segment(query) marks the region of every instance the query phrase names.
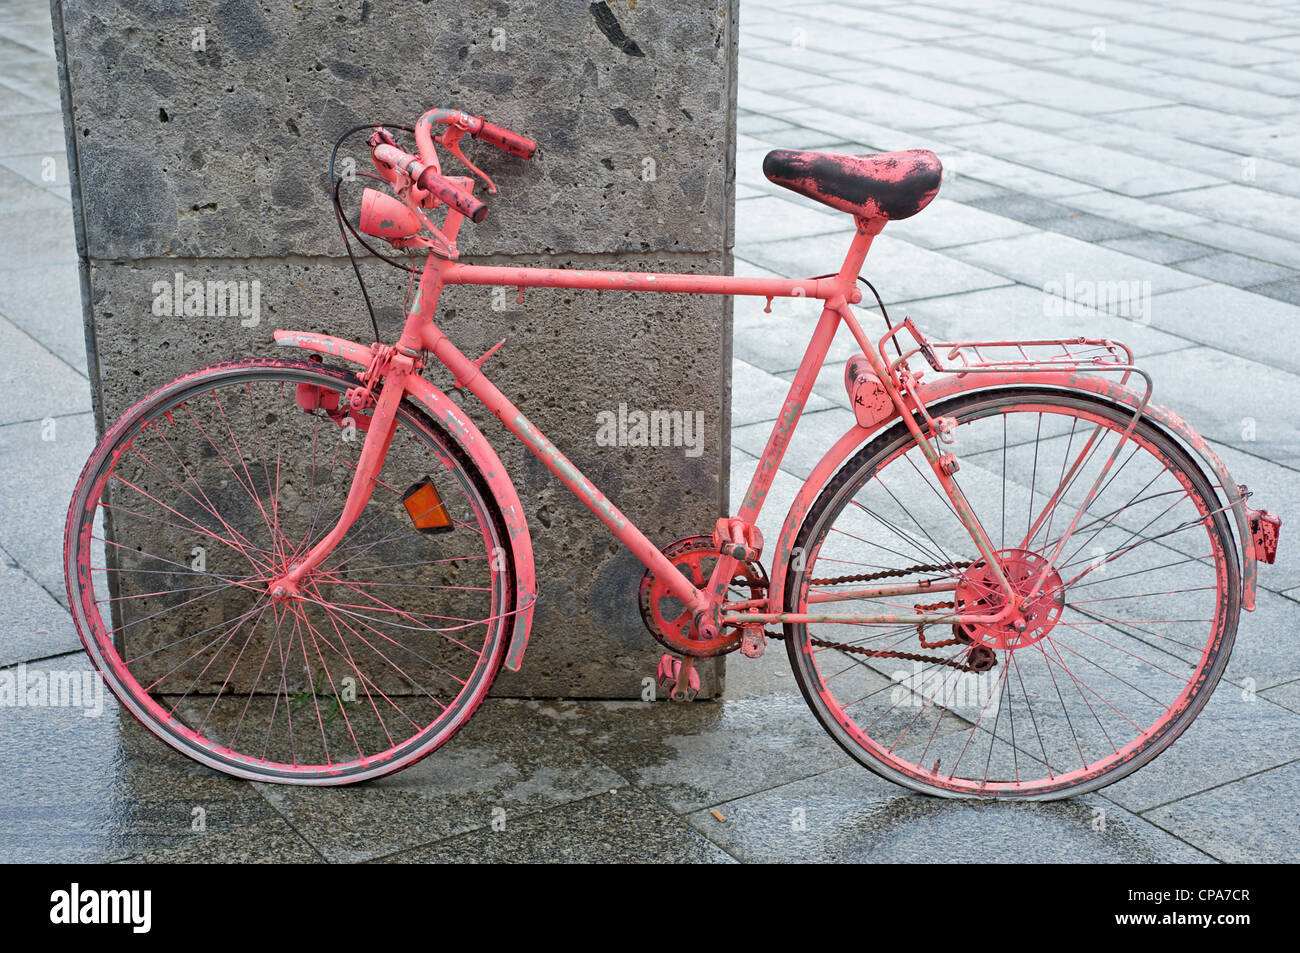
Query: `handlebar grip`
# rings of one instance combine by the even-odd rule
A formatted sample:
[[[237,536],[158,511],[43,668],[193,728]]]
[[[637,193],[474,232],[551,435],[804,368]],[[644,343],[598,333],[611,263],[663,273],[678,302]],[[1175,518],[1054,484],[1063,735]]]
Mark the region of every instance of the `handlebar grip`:
[[[433,168],[426,168],[419,177],[417,184],[420,188],[433,194],[445,204],[476,223],[481,222],[486,216],[488,210],[485,204],[439,174]]]
[[[480,119],[480,128],[471,135],[516,156],[527,159],[532,158],[537,148],[537,143],[508,129],[493,124],[484,119]]]

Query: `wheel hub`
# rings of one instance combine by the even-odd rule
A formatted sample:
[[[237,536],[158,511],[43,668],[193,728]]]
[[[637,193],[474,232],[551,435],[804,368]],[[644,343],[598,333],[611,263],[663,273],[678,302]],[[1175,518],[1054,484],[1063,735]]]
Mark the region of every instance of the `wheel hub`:
[[[275,576],[266,583],[266,589],[273,602],[284,603],[299,599],[301,595],[301,580],[296,582],[290,577],[298,568],[298,563],[292,563],[282,569],[279,574]]]
[[[1064,605],[1064,589],[1060,575],[1047,559],[1035,552],[1021,549],[1009,549],[996,552],[998,562],[1016,594],[1020,617],[1000,623],[961,623],[954,625],[954,633],[965,642],[991,649],[1015,650],[1036,643],[1050,633],[1059,619]],[[957,585],[957,608],[962,613],[998,614],[1007,606],[1005,596],[987,561],[979,560],[964,572]],[[1036,586],[1045,569],[1046,573],[1041,586]],[[1037,587],[1037,595],[1029,595]],[[1023,630],[1015,624],[1023,622]]]

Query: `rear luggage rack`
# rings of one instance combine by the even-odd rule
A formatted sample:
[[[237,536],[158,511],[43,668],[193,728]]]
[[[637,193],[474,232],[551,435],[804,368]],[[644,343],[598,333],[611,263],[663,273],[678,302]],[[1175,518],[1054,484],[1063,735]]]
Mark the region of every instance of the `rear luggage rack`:
[[[973,373],[1013,373],[1018,374],[1051,373],[1119,374],[1119,383],[1126,385],[1134,374],[1145,381],[1145,389],[1134,410],[1134,416],[1126,435],[1131,434],[1143,414],[1152,393],[1152,380],[1148,373],[1135,365],[1132,350],[1125,344],[1108,339],[1082,337],[1023,341],[929,342],[909,317],[882,336],[878,344],[878,353],[884,358],[886,344],[892,340],[898,356],[887,364],[888,371],[911,396],[924,414],[924,407],[914,389],[921,375],[909,367],[911,358],[919,356],[937,373],[961,376]],[[900,335],[906,331],[916,346],[900,345]]]
[[[1151,389],[1149,376],[1135,365],[1132,351],[1126,344],[1108,339],[1082,337],[1023,341],[998,341],[932,342],[926,339],[909,317],[880,338],[878,348],[883,357],[886,345],[892,338],[900,355],[887,365],[891,373],[897,375],[906,369],[911,358],[920,355],[935,372],[960,375],[983,372],[1054,373],[1074,371],[1084,373],[1122,373],[1121,383],[1125,383],[1135,373],[1147,379],[1147,397]],[[905,330],[916,343],[910,350],[899,344],[898,337]]]

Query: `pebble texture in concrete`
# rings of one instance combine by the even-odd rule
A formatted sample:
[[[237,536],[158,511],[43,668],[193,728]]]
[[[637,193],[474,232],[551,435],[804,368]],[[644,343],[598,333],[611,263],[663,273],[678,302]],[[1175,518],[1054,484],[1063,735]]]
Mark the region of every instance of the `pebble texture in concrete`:
[[[55,0],[54,31],[66,70],[74,202],[87,272],[92,351],[89,372],[101,428],[152,387],[213,361],[272,352],[275,327],[301,328],[372,340],[365,312],[330,207],[327,159],[335,138],[351,126],[374,120],[410,125],[427,108],[453,105],[534,137],[541,145],[535,161],[520,160],[466,137],[467,152],[501,187],[483,224],[465,226],[460,244],[466,260],[606,269],[719,272],[729,267],[735,21],[729,0],[572,8],[556,0],[524,5],[315,5],[268,8],[244,0],[118,5]],[[438,322],[471,357],[508,338],[489,370],[498,386],[656,541],[710,530],[726,498],[730,304],[723,299],[537,291],[518,304],[513,289],[460,288],[443,295]],[[633,595],[642,570],[489,414],[478,413],[531,513],[541,592],[527,669],[501,678],[502,694],[636,698],[658,655],[645,638]],[[606,447],[597,442],[597,415],[621,406],[704,415],[702,454],[682,447]],[[259,314],[219,317],[156,313],[156,286],[181,280],[258,282]],[[364,268],[388,340],[401,330],[406,276],[374,262]],[[706,694],[720,688],[721,665],[706,663]],[[369,164],[362,136],[343,157]]]

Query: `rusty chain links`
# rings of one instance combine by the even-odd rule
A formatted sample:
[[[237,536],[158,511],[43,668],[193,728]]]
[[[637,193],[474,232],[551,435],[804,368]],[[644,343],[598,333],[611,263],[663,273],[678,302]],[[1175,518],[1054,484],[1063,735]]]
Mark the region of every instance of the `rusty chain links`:
[[[957,669],[964,672],[982,671],[967,663],[923,654],[896,650],[872,650],[844,643],[839,643],[810,637],[809,643],[815,647],[836,649],[842,652],[872,658],[890,658],[931,663]],[[869,582],[887,578],[901,577],[923,572],[940,572],[954,570],[966,570],[972,563],[951,562],[944,564],[927,564],[842,577],[811,579],[808,584],[822,586],[848,583]],[[926,643],[923,633],[924,625],[918,623],[917,634],[922,646],[926,648],[937,648],[957,644],[963,640],[955,638],[932,643]],[[939,602],[930,604],[919,604],[914,607],[920,612],[943,608],[955,608],[955,602]],[[770,639],[785,640],[785,633],[775,633],[765,629],[764,633]]]
[[[966,570],[972,563],[951,562],[943,564],[926,564],[898,569],[887,569],[872,573],[822,579],[809,579],[809,585],[832,585],[846,583],[875,581],[880,579],[901,577],[923,572],[939,572],[957,569]]]
[[[872,658],[889,658],[931,663],[957,669],[964,672],[978,672],[984,670],[963,662],[917,653],[893,650],[871,650],[856,646],[813,638],[809,638],[810,644],[820,648],[833,648],[845,653],[859,655]],[[782,641],[786,638],[784,633],[774,633],[768,630],[764,630],[766,637]],[[947,641],[940,644],[953,644]]]

